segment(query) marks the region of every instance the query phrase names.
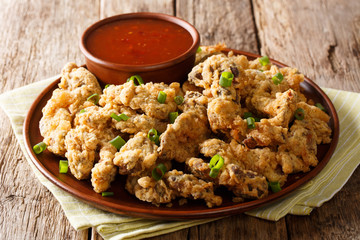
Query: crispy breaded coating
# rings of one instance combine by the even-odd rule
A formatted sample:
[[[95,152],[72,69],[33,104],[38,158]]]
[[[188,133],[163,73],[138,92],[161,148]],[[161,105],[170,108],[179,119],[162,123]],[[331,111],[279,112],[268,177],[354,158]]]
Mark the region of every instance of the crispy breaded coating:
[[[169,124],[166,130],[160,137],[161,140],[159,149],[161,158],[164,159],[170,160],[174,159],[179,162],[185,162],[187,158],[195,156],[199,153],[198,146],[201,142],[208,138],[210,134],[210,130],[208,125],[208,121],[206,115],[201,111],[197,109],[192,109],[183,113],[178,116],[173,124]]]
[[[330,117],[323,111],[319,108],[315,106],[312,106],[304,102],[299,102],[297,105],[298,108],[302,108],[305,111],[304,118],[305,121],[312,126],[313,131],[315,131],[316,135],[316,143],[318,144],[322,143],[326,144],[331,142],[331,129],[328,124]]]
[[[140,132],[147,132],[153,128],[160,132],[165,132],[168,122],[167,120],[161,120],[154,118],[142,113],[140,114],[133,110],[129,107],[123,106],[119,106],[116,110],[108,111],[117,115],[124,114],[130,118],[126,120],[122,120],[118,121],[112,118],[112,123],[114,127],[124,133],[133,134]]]
[[[226,71],[227,72],[237,71],[237,65],[224,54],[218,54],[220,55],[215,55],[208,58],[203,62],[195,66],[189,74],[188,77],[188,81],[198,87],[204,88],[203,94],[210,98],[215,97],[219,97],[226,98],[232,100],[236,100],[237,96],[236,91],[233,85],[229,87],[224,87],[220,86],[219,82],[222,72]]]
[[[242,110],[240,105],[230,100],[219,98],[214,98],[208,105],[207,114],[211,129],[214,133],[221,132],[226,135],[230,138],[230,136],[235,139],[240,141],[246,135],[247,129],[247,124],[245,120],[240,117],[242,114]]]
[[[61,82],[59,84],[59,88],[53,91],[53,95],[42,110],[43,116],[40,121],[40,133],[44,138],[43,142],[46,142],[48,150],[58,155],[64,156],[66,151],[64,141],[66,134],[70,131],[72,122],[74,116],[83,106],[87,98],[94,93],[101,94],[101,89],[94,75],[86,69],[82,67],[78,67],[75,63],[68,63],[62,70]]]
[[[105,106],[107,104],[112,104],[123,105],[129,107],[134,110],[140,110],[147,115],[151,117],[164,120],[168,118],[169,113],[176,111],[177,105],[174,101],[174,97],[178,95],[182,95],[182,92],[180,88],[180,84],[175,82],[169,85],[162,83],[148,83],[137,86],[131,81],[121,85],[114,85],[110,86],[104,90],[104,93],[99,103],[101,106]],[[164,91],[167,95],[165,103],[160,103],[157,99],[160,91]]]
[[[256,128],[248,131],[248,134],[246,134],[246,139],[242,142],[249,148],[271,146],[275,147],[276,146],[285,143],[288,131],[288,129],[280,126],[274,125],[272,124],[271,119],[261,119],[261,121],[255,123]]]
[[[214,178],[209,177],[210,170],[209,163],[204,162],[204,160],[199,158],[189,158],[186,163],[189,168],[191,172],[195,176],[207,181],[214,181],[214,184],[218,185],[222,185],[226,187],[235,194],[233,195],[249,199],[260,199],[267,196],[268,192],[268,185],[265,177],[260,175],[255,172],[248,170],[244,170],[240,168],[237,164],[231,163],[227,164],[223,167],[219,173],[218,177]]]
[[[158,181],[148,176],[143,177],[139,178],[140,177],[129,176],[127,179],[126,188],[129,192],[133,194],[139,199],[143,201],[149,202],[153,204],[158,206],[163,203],[168,203],[175,199],[176,195],[174,191],[170,187],[166,185],[165,181],[162,179]]]
[[[177,197],[182,197],[196,199],[204,199],[208,207],[220,206],[222,202],[222,197],[214,195],[213,183],[204,181],[195,177],[191,174],[185,174],[181,171],[173,170],[166,173],[163,178],[157,181],[149,176],[145,176],[140,178],[134,177],[128,177],[126,187],[127,190],[135,195],[138,199],[158,205],[162,203],[168,203]]]
[[[100,158],[99,162],[95,164],[91,171],[91,180],[93,188],[95,192],[100,193],[105,191],[110,187],[110,183],[114,180],[117,172],[117,168],[116,167],[113,163],[113,159],[117,150],[116,148],[109,143],[107,142],[103,142],[99,154]]]
[[[98,146],[103,145],[118,135],[117,134],[116,130],[109,127],[111,123],[111,118],[106,109],[93,105],[84,109],[84,112],[76,114],[74,121],[74,128],[70,130],[65,139],[65,143],[66,151],[65,155],[69,161],[69,166],[72,173],[77,179],[86,179],[90,176],[91,170],[94,165]],[[101,162],[101,155],[100,160]]]
[[[284,173],[293,173],[301,171],[306,172],[310,170],[310,166],[316,166],[318,162],[316,155],[317,151],[317,147],[316,140],[317,139],[316,132],[313,130],[312,125],[309,121],[303,120],[296,120],[290,129],[288,138],[286,143],[280,146],[278,150],[279,155],[278,158],[282,165]]]
[[[69,162],[69,167],[71,172],[76,178],[80,180],[88,178],[93,167],[95,159],[96,151],[99,141],[95,132],[89,132],[85,126],[79,126],[70,130],[66,136],[65,140],[65,144],[67,151],[65,155]]]
[[[185,174],[181,171],[173,170],[166,173],[164,177],[170,189],[174,191],[176,196],[179,196],[187,198],[200,199],[205,199],[206,204],[209,208],[221,205],[222,201],[222,197],[214,195],[213,183],[204,181],[195,177],[194,175],[190,174]]]
[[[158,157],[158,151],[157,153],[158,146],[148,138],[146,133],[138,132],[133,138],[129,139],[125,145],[115,154],[115,158],[113,160],[114,164],[119,167],[119,174],[125,175],[140,176],[143,172],[153,168],[155,164]]]
[[[220,52],[226,48],[226,45],[223,43],[218,43],[217,45],[209,46],[200,46],[201,50],[201,51],[196,54],[195,65],[199,64],[199,63],[204,61],[205,60],[209,57],[213,55],[219,54],[223,54]]]

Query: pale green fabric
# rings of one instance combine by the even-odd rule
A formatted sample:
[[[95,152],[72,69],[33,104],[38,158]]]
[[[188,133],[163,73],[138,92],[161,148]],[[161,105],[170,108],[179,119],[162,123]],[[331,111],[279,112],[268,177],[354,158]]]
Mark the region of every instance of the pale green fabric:
[[[0,95],[0,105],[8,116],[18,141],[25,156],[41,183],[49,189],[60,203],[72,226],[77,230],[95,227],[104,239],[137,239],[154,236],[171,232],[212,221],[216,219],[203,219],[191,221],[182,221],[168,222],[129,217],[102,211],[78,200],[54,185],[39,172],[32,163],[25,150],[22,131],[22,126],[27,112],[33,101],[41,91],[59,76],[37,82]],[[360,154],[360,94],[332,89],[324,89],[337,109],[340,121],[340,137],[337,149],[326,167],[312,180],[283,199],[272,204],[246,213],[250,215],[265,219],[277,221],[287,214],[309,215],[314,207],[319,207],[334,196],[345,184],[360,162],[360,158],[356,156]]]

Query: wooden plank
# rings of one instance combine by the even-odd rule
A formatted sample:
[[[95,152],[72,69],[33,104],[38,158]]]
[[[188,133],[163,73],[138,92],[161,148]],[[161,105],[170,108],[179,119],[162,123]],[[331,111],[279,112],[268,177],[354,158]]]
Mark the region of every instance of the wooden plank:
[[[86,26],[98,18],[99,3],[95,0],[83,2],[79,1],[27,1],[1,1],[0,18],[0,39],[1,43],[0,48],[0,80],[1,92],[9,90],[59,73],[63,65],[69,61],[83,62],[78,45],[79,37]],[[0,207],[1,211],[0,222],[1,239],[88,239],[88,231],[75,231],[69,223],[60,205],[50,192],[37,180],[29,165],[22,154],[11,128],[9,121],[1,109],[0,114],[0,173],[1,188]]]
[[[256,53],[258,52],[255,27],[252,16],[252,10],[250,1],[242,0],[244,1],[228,0],[227,1],[219,0],[210,1],[204,0],[182,0],[180,1],[176,1],[176,16],[185,19],[197,28],[201,37],[201,44],[206,45],[213,45],[219,42],[225,42],[228,47]]]
[[[207,224],[199,226],[199,235],[198,239],[207,239],[211,240],[226,239],[277,239],[282,240],[287,239],[287,232],[285,222],[285,220],[283,219],[277,222],[273,222],[262,220],[242,214],[226,218]]]
[[[337,0],[321,1],[314,1],[310,0],[298,1],[277,0],[270,3],[264,0],[254,0],[254,9],[259,38],[261,43],[261,53],[298,68],[303,73],[312,79],[321,86],[354,91],[360,91],[360,81],[357,80],[360,75],[360,63],[359,59],[360,47],[359,43],[360,23],[359,11],[360,7],[360,1],[354,0],[345,1],[340,4]]]
[[[312,236],[312,239],[359,239],[360,233],[360,194],[359,190],[360,180],[360,168],[357,168],[349,181],[342,190],[338,193],[328,202],[319,208],[315,209],[309,216],[303,217],[290,215],[286,217],[286,221],[288,224],[288,230],[291,239],[296,240],[304,239],[305,233],[311,232]]]
[[[101,18],[105,18],[111,16],[125,13],[138,12],[154,12],[163,13],[171,15],[174,15],[174,4],[173,0],[135,0],[137,1],[129,0],[124,0],[120,1],[112,0],[101,0],[101,4],[100,13]]]

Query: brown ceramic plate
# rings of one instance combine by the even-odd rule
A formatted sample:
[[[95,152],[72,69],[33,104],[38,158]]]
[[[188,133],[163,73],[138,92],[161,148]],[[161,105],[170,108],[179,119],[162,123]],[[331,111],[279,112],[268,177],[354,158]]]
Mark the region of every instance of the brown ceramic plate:
[[[103,197],[93,191],[90,181],[80,181],[74,178],[70,173],[64,174],[59,174],[58,166],[58,162],[61,158],[47,151],[35,156],[31,147],[43,139],[40,134],[39,129],[39,122],[42,115],[42,109],[56,88],[59,80],[55,81],[42,92],[37,98],[32,105],[25,120],[24,127],[24,136],[27,151],[36,167],[54,184],[81,200],[101,209],[115,213],[123,214],[133,216],[157,219],[193,219],[217,217],[236,214],[250,210],[267,204],[284,197],[291,192],[310,180],[320,172],[328,162],[336,147],[339,135],[339,123],[336,111],[332,103],[323,91],[310,79],[306,78],[301,85],[306,96],[323,105],[331,117],[329,124],[332,130],[332,143],[318,146],[318,154],[319,164],[309,172],[291,175],[286,184],[280,192],[274,193],[263,199],[259,200],[248,201],[243,203],[232,203],[230,194],[226,193],[223,198],[223,204],[219,207],[211,208],[207,208],[203,201],[189,200],[187,204],[179,206],[176,200],[171,208],[165,206],[157,207],[149,203],[138,200],[135,196],[129,194],[124,188],[125,182],[125,177],[118,175],[112,186],[109,190],[115,193],[113,197]],[[260,56],[255,54],[233,50],[235,54],[242,54],[247,56],[250,60]],[[287,66],[271,59],[271,62],[281,67]]]

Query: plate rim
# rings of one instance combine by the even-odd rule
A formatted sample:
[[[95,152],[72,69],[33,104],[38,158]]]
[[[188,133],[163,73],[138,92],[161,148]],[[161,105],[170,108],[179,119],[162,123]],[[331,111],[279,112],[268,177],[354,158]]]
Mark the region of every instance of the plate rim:
[[[36,167],[47,179],[58,187],[80,200],[103,210],[119,214],[124,214],[129,216],[153,219],[181,220],[188,219],[199,219],[228,216],[245,212],[256,208],[265,206],[286,197],[292,192],[311,180],[322,171],[329,161],[335,150],[338,142],[340,129],[338,115],[332,102],[322,89],[314,82],[305,76],[304,81],[316,90],[327,104],[330,109],[331,115],[333,119],[333,127],[332,140],[329,146],[329,149],[324,156],[319,162],[317,166],[313,168],[304,176],[279,192],[271,194],[262,199],[254,200],[241,203],[237,203],[227,206],[222,206],[200,210],[184,210],[174,211],[170,208],[163,208],[159,211],[154,211],[153,209],[141,208],[123,205],[94,197],[89,195],[83,196],[83,193],[66,184],[51,173],[37,158],[32,149],[30,142],[30,135],[29,133],[30,123],[33,113],[37,106],[47,93],[60,82],[60,78],[57,79],[44,89],[33,102],[26,116],[23,126],[23,136],[26,150],[32,162]],[[248,58],[256,58],[261,56],[257,54],[228,48],[222,51],[226,53],[233,51],[235,55],[244,55]],[[281,67],[288,67],[287,65],[273,59],[269,60],[274,64]]]

